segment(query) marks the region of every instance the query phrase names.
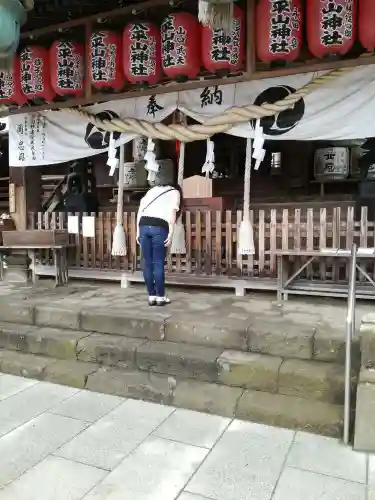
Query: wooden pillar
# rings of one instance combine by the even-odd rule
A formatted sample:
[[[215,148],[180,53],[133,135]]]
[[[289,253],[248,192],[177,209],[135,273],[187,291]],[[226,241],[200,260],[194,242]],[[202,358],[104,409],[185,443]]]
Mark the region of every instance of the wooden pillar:
[[[41,208],[41,174],[40,167],[35,166],[26,168],[18,167],[9,167],[9,188],[10,214],[15,222],[17,230],[25,230],[28,226],[28,212],[38,212]]]
[[[41,176],[40,167],[9,167],[9,197],[10,213],[15,223],[17,230],[26,230],[28,227],[28,212],[38,212],[41,207]],[[11,283],[28,283],[30,279],[30,272],[29,268],[30,260],[27,252],[19,250],[12,250],[6,258],[7,266],[4,275],[4,280]]]
[[[246,66],[245,70],[248,77],[250,79],[252,78],[253,74],[256,70],[256,62],[255,39],[255,15],[256,5],[255,0],[247,0],[246,5]]]

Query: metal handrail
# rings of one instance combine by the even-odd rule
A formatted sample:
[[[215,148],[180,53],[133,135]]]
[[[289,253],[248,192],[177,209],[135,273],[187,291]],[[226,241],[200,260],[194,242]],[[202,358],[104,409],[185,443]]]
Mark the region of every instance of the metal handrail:
[[[348,291],[348,297],[346,323],[346,344],[345,367],[345,389],[344,412],[344,421],[343,440],[345,445],[349,445],[350,433],[351,409],[351,368],[352,362],[351,358],[352,352],[352,340],[354,335],[355,327],[356,288],[357,251],[357,245],[353,244],[351,252],[350,269]]]

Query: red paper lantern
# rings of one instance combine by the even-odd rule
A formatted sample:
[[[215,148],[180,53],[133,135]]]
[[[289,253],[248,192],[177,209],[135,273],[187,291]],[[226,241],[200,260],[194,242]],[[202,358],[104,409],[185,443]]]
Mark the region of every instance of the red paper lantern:
[[[141,84],[154,85],[158,83],[161,78],[162,73],[161,68],[161,45],[159,28],[150,22],[139,22],[137,23],[132,23],[126,26],[123,35],[123,68],[126,79],[133,84]]]
[[[182,12],[178,13],[173,13],[167,16],[161,25],[162,65],[164,72],[169,78],[179,81],[184,81],[196,78],[200,71],[201,64],[200,51],[201,28],[196,17],[189,13]]]
[[[309,50],[314,57],[322,58],[331,55],[344,55],[351,49],[355,40],[356,30],[357,0],[307,0],[306,8],[307,28],[307,38]]]
[[[256,46],[258,59],[267,64],[277,61],[294,61],[300,54],[302,43],[302,9],[301,0],[260,0],[257,5],[256,10]]]
[[[359,40],[364,48],[371,52],[375,50],[375,32],[374,28],[375,24],[375,2],[372,0],[359,0],[359,15],[358,24]]]
[[[244,65],[245,47],[245,18],[243,10],[235,6],[231,33],[226,33],[221,29],[212,29],[208,26],[202,26],[202,41],[201,45],[203,66],[211,73],[223,73],[236,72],[242,69]]]
[[[49,52],[46,48],[39,46],[27,46],[22,51],[20,55],[21,67],[21,90],[28,100],[40,99],[49,102],[56,96],[51,84],[50,75]]]
[[[0,71],[0,104],[4,105],[7,104],[15,104],[20,105],[24,104],[27,100],[22,92],[21,87],[20,60],[18,55],[13,58],[13,66],[11,70],[7,71]]]
[[[92,85],[98,89],[103,89],[120,90],[124,85],[124,78],[122,72],[122,55],[121,36],[116,32],[108,30],[93,31],[89,44],[89,59],[90,77]]]
[[[75,97],[83,95],[84,91],[84,46],[80,44],[69,41],[60,40],[54,42],[50,48],[51,85],[54,90],[59,96],[73,96]]]

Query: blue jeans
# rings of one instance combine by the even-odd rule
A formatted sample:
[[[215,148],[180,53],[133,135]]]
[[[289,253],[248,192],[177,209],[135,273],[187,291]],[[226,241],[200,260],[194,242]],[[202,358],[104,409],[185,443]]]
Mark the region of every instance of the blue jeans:
[[[165,297],[165,275],[164,266],[166,254],[166,248],[164,243],[168,236],[168,231],[165,227],[151,226],[140,226],[140,242],[143,258],[143,274],[149,296]]]

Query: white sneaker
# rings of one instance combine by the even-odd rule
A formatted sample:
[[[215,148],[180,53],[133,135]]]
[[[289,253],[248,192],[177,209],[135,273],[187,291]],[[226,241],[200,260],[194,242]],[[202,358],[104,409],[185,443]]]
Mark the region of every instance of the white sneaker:
[[[156,297],[156,305],[159,306],[163,306],[167,305],[171,303],[171,300],[167,297]]]
[[[149,306],[155,306],[157,302],[157,297],[155,296],[149,296],[148,302],[149,300]]]

